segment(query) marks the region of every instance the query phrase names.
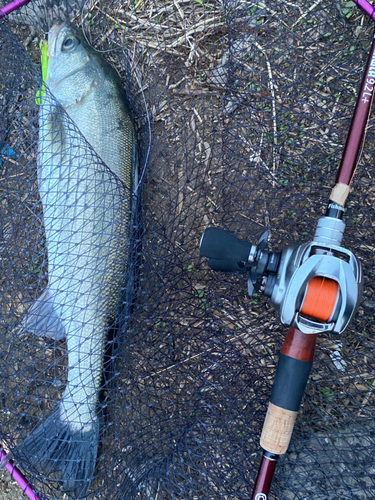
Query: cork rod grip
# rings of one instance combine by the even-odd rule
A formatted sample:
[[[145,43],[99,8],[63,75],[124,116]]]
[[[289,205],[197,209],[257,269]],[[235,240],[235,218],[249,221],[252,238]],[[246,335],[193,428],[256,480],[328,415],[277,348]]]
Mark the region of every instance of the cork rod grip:
[[[267,412],[260,440],[260,444],[262,448],[272,453],[280,455],[286,453],[293,431],[295,420],[296,420],[297,412],[286,410],[269,403]]]
[[[277,454],[283,454],[287,451],[298,411],[312,366],[316,342],[316,334],[304,334],[291,326],[286,337],[281,350],[277,367],[269,405],[262,432],[260,443],[263,449],[269,452]]]
[[[349,185],[348,185],[341,183],[337,183],[332,190],[330,196],[330,200],[334,202],[343,207],[345,206],[346,200],[349,194]]]

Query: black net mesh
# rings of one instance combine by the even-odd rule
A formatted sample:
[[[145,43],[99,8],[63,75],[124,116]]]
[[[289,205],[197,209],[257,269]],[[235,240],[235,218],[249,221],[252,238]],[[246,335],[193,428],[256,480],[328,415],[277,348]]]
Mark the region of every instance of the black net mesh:
[[[249,499],[260,459],[259,438],[270,395],[277,357],[287,330],[276,322],[273,309],[259,291],[249,298],[244,276],[211,272],[198,250],[200,236],[208,226],[218,226],[254,243],[267,228],[272,251],[280,251],[287,243],[312,239],[318,217],[323,215],[336,174],[373,33],[373,24],[349,2],[251,2],[236,0],[158,0],[85,2],[35,0],[0,26],[0,176],[1,291],[0,356],[0,439],[42,498],[165,499]],[[345,213],[346,230],[343,243],[362,261],[365,278],[363,301],[350,326],[341,336],[319,335],[314,364],[288,452],[280,459],[269,499],[366,499],[375,498],[374,425],[375,350],[374,179],[375,138],[371,119]],[[51,106],[45,116],[34,100],[40,85],[39,40],[58,18],[71,17],[88,41],[119,73],[132,110],[138,142],[139,184],[137,193],[102,160],[117,135],[99,136],[100,152],[91,148],[76,125],[47,89],[43,100]],[[71,338],[42,336],[59,328],[52,313],[44,318],[36,335],[26,328],[32,305],[48,288],[52,276],[59,277],[51,297]],[[53,198],[42,210],[36,159],[58,171]],[[104,376],[91,391],[90,366],[97,380],[104,360]],[[46,232],[59,240],[56,258]],[[61,410],[68,393],[73,401],[65,413]],[[74,444],[66,445],[69,433],[74,433]],[[53,261],[62,272],[52,275]],[[87,463],[97,462],[93,473]]]

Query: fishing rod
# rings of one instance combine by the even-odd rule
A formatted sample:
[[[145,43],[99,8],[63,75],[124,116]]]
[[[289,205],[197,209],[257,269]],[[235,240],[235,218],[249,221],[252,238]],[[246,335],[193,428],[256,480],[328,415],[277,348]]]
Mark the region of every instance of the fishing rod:
[[[363,283],[361,264],[351,251],[341,246],[345,225],[342,219],[351,181],[357,164],[359,151],[373,100],[375,80],[375,39],[374,35],[337,176],[329,198],[325,216],[320,218],[312,241],[307,243],[295,243],[287,246],[280,252],[267,251],[268,231],[264,233],[256,245],[239,239],[235,236],[219,228],[207,228],[201,237],[200,246],[200,255],[208,258],[208,266],[215,271],[238,271],[248,273],[248,295],[252,295],[255,283],[261,281],[260,289],[269,299],[275,309],[278,320],[289,328],[280,352],[268,408],[260,440],[263,452],[253,490],[251,500],[267,500],[278,458],[287,451],[297,415],[313,362],[317,335],[329,332],[339,335],[346,329],[357,309],[362,295]],[[367,2],[360,0],[354,2],[375,20],[375,9]]]

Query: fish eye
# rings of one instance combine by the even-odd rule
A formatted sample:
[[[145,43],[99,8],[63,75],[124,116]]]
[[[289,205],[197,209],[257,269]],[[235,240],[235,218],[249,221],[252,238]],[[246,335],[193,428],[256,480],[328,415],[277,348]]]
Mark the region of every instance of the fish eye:
[[[79,43],[78,39],[74,36],[70,35],[66,37],[62,45],[62,51],[66,51],[65,52],[73,50]]]

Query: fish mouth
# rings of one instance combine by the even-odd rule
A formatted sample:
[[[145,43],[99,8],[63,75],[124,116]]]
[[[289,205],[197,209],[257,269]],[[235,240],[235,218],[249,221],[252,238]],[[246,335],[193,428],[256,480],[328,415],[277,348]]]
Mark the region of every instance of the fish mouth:
[[[50,57],[55,57],[57,48],[56,45],[59,33],[66,25],[66,22],[60,21],[54,25],[48,33],[48,45],[47,56]]]

